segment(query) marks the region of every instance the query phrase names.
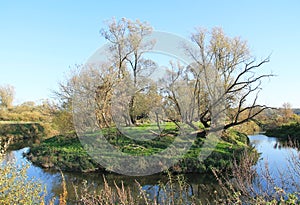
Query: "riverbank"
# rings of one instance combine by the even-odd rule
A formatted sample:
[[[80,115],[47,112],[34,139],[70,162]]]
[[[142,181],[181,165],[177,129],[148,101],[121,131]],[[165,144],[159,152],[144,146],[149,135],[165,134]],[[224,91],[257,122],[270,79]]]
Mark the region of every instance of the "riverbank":
[[[246,197],[239,189],[226,193],[229,195],[222,195],[224,187],[218,183],[217,179],[213,175],[205,174],[192,174],[176,175],[160,174],[148,176],[136,177],[132,177],[104,172],[102,173],[87,173],[63,172],[64,179],[66,180],[67,200],[68,204],[77,204],[84,199],[91,204],[97,199],[107,199],[107,205],[113,199],[114,204],[121,203],[120,199],[124,199],[125,194],[121,195],[125,191],[118,192],[116,185],[120,188],[124,186],[127,196],[129,196],[138,204],[141,194],[145,194],[148,204],[157,204],[157,198],[163,199],[168,193],[168,202],[173,199],[177,203],[181,195],[185,200],[188,195],[191,204],[210,204],[208,201],[212,204],[233,204],[233,202],[244,200],[245,204],[248,199],[250,204],[266,204],[267,202],[264,193],[255,193],[259,195],[254,199],[250,193]],[[28,151],[28,148],[18,150],[9,150],[5,159],[23,166],[30,166],[24,172],[29,179],[33,178],[47,188],[47,196],[45,196],[45,201],[60,197],[63,191],[62,185],[63,181],[60,172],[49,169],[42,169],[29,162],[23,157],[23,153]],[[275,174],[280,168],[286,175],[290,170],[287,165],[290,162],[285,158],[290,153],[296,151],[296,148],[280,149],[275,149],[274,146],[277,142],[278,138],[270,138],[263,135],[257,135],[253,136],[249,136],[250,143],[255,145],[261,154],[260,158],[268,159],[269,166],[271,175],[266,175],[271,177],[272,182],[279,182],[281,177]],[[285,176],[285,182],[290,185],[285,187],[286,189],[278,188],[276,193],[270,196],[270,204],[275,203],[275,197],[281,196],[289,202],[295,202],[289,204],[299,204],[299,200],[295,199],[300,194],[291,194],[283,191],[289,190],[290,186],[298,184],[296,179],[293,184],[293,178]],[[238,168],[245,178],[239,178],[239,186],[248,185],[247,173],[250,173],[247,164],[251,156],[247,155],[243,155],[245,160],[241,167],[238,163],[234,169]],[[260,167],[265,167],[267,161],[263,160],[259,160],[257,165],[253,167],[257,172],[259,179],[264,179]],[[280,187],[280,181],[279,184],[270,186],[271,192],[274,187]],[[13,173],[20,174],[14,168]],[[44,191],[36,187],[35,191]],[[164,202],[159,204],[170,204]],[[22,191],[25,187],[20,187]],[[230,196],[232,201],[228,200]],[[253,180],[256,182],[261,180]],[[114,193],[113,197],[110,193]]]
[[[78,138],[74,136],[65,136],[59,135],[45,140],[39,144],[33,145],[26,157],[35,164],[45,168],[58,168],[65,171],[80,172],[108,171],[106,169],[98,164],[90,157],[82,146]],[[214,168],[225,170],[230,169],[231,166],[234,159],[239,160],[240,153],[249,148],[249,140],[247,136],[236,131],[231,130],[226,133],[219,142],[208,158],[201,162],[200,162],[198,158],[201,151],[204,138],[198,138],[197,142],[193,144],[189,151],[188,151],[178,163],[171,167],[169,171],[176,173],[205,173],[209,172]],[[114,137],[108,138],[109,142],[117,147],[124,152],[134,155],[149,155],[163,151],[169,145],[174,141],[175,136],[168,135],[149,141],[143,142],[135,141],[134,145],[131,140],[114,132]]]
[[[285,124],[269,129],[266,130],[265,135],[269,136],[274,137],[280,138],[288,140],[300,140],[300,123],[298,122],[294,122],[286,124]]]
[[[1,140],[5,141],[9,139],[16,142],[21,140],[30,139],[41,139],[45,136],[47,135],[45,127],[41,124],[36,122],[24,122],[4,121],[0,121],[0,136]]]

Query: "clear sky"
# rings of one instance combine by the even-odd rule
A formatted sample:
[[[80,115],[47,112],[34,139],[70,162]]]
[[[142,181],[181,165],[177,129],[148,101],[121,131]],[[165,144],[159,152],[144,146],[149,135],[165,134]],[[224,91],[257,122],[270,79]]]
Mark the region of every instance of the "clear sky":
[[[98,31],[105,26],[104,21],[114,17],[118,19],[124,17],[135,20],[148,21],[156,30],[170,32],[188,38],[195,27],[205,27],[209,29],[216,26],[222,27],[229,36],[239,36],[248,41],[252,54],[256,56],[258,60],[267,56],[272,53],[271,60],[263,69],[267,72],[271,71],[278,76],[263,84],[265,89],[261,92],[260,103],[265,103],[272,106],[280,106],[285,102],[290,102],[293,107],[300,107],[300,67],[299,63],[300,57],[300,1],[260,1],[256,0],[240,1],[225,0],[203,1],[196,0],[174,1],[115,1],[43,0],[31,0],[23,1],[0,1],[0,85],[10,84],[16,87],[16,103],[27,101],[35,101],[51,97],[51,90],[56,90],[58,81],[63,80],[68,70],[76,64],[83,64],[104,42]]]

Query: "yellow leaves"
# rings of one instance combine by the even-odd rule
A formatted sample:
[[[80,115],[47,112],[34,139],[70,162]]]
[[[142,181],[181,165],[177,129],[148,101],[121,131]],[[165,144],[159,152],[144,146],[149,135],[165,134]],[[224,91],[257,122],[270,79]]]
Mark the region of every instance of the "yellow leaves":
[[[44,196],[46,192],[40,183],[32,180],[33,179],[28,179],[27,174],[28,165],[26,166],[20,167],[13,163],[6,163],[2,161],[2,157],[0,156],[0,205],[23,204],[44,204]]]
[[[19,166],[14,162],[7,162],[3,160],[3,156],[5,153],[10,141],[2,143],[2,139],[0,136],[0,205],[10,205],[14,204],[18,205],[21,204],[27,205],[36,204],[45,205],[46,187],[39,182],[33,179],[29,179],[27,175],[27,171],[29,167],[28,163]],[[62,182],[63,192],[60,196],[59,203],[60,201],[60,205],[67,205],[67,192],[65,179],[62,173],[61,173],[63,180]],[[54,199],[48,203],[53,205]]]
[[[230,54],[230,55],[238,57],[239,56],[245,56],[249,54],[248,46],[247,45],[246,41],[242,41],[240,37],[235,37],[231,38],[225,35],[224,30],[223,32],[222,28],[217,27],[212,29],[211,33],[210,46],[211,52],[213,52],[217,54],[215,55],[220,55],[223,57]]]

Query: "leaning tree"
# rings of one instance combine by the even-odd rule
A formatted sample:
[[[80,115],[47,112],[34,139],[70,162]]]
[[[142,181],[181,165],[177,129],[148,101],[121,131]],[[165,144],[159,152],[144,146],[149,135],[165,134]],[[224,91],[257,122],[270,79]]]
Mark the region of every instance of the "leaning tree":
[[[171,107],[176,114],[177,118],[189,125],[196,130],[200,130],[195,122],[200,121],[207,130],[212,129],[212,124],[215,123],[214,130],[218,130],[227,129],[234,126],[242,124],[254,118],[264,110],[270,107],[266,105],[261,105],[257,104],[258,94],[261,89],[261,81],[274,75],[270,74],[259,74],[262,67],[265,63],[269,62],[269,57],[258,62],[251,56],[246,42],[237,37],[232,38],[225,35],[221,28],[215,28],[210,32],[204,29],[199,29],[191,36],[192,42],[196,45],[192,48],[184,45],[185,52],[190,56],[193,61],[190,65],[186,66],[172,63],[167,75],[163,81],[165,94],[169,102],[168,107]],[[173,113],[171,120],[175,121]],[[219,119],[223,119],[221,123]]]

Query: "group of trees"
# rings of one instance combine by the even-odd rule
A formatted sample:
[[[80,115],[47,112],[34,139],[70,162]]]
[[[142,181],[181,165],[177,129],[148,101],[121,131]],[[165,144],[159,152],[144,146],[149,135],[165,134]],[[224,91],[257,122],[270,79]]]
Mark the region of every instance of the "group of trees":
[[[152,27],[146,23],[121,19],[120,21],[112,20],[106,29],[101,30],[101,34],[109,43],[109,61],[99,64],[89,64],[82,66],[75,72],[64,82],[60,83],[60,89],[57,93],[65,108],[71,110],[76,99],[76,109],[85,109],[89,103],[95,103],[95,113],[99,128],[113,126],[116,122],[127,126],[136,125],[139,120],[152,120],[157,123],[161,121],[172,121],[177,124],[184,123],[196,130],[200,128],[194,122],[201,122],[207,130],[214,124],[219,124],[213,129],[227,129],[233,126],[239,125],[252,119],[269,107],[257,104],[258,93],[261,88],[261,80],[272,76],[272,74],[258,74],[257,70],[269,61],[269,57],[256,63],[255,58],[251,56],[246,42],[237,37],[232,38],[225,35],[221,28],[215,28],[210,31],[199,29],[190,36],[195,47],[191,48],[184,45],[182,48],[194,62],[189,65],[185,65],[179,62],[171,62],[163,77],[156,81],[150,76],[154,73],[158,72],[159,64],[146,55],[155,46],[155,41],[145,41],[146,37],[152,33]],[[220,123],[218,119],[224,119]],[[86,102],[91,100],[94,102]]]
[[[267,110],[261,115],[257,117],[256,121],[260,124],[261,124],[261,127],[265,127],[267,130],[274,129],[281,126],[295,123],[299,124],[300,122],[300,117],[298,112],[296,111],[299,109],[292,109],[292,105],[290,103],[286,102],[284,103],[283,103],[281,107],[276,109],[271,109]]]
[[[195,130],[199,129],[196,122],[201,122],[207,131],[213,124],[215,129],[227,129],[233,126],[239,125],[252,119],[269,107],[256,103],[262,80],[273,75],[269,74],[257,75],[256,71],[269,61],[269,57],[257,63],[250,53],[246,42],[237,37],[232,38],[227,36],[220,28],[214,28],[210,31],[203,29],[198,29],[190,37],[195,46],[191,47],[183,44],[182,48],[193,61],[188,66],[180,62],[170,62],[169,67],[165,69],[165,75],[157,79],[153,79],[152,74],[160,71],[159,62],[155,62],[149,54],[156,42],[152,40],[144,40],[151,34],[153,29],[149,24],[138,21],[131,21],[124,18],[118,21],[114,20],[108,22],[107,28],[101,30],[101,35],[109,42],[107,61],[100,64],[89,64],[82,66],[78,66],[77,70],[73,70],[65,82],[60,83],[59,89],[56,93],[61,102],[61,111],[55,111],[58,117],[56,118],[57,124],[68,130],[74,129],[72,125],[72,110],[85,110],[88,104],[94,104],[93,111],[96,115],[97,124],[100,128],[113,126],[118,123],[127,126],[135,125],[142,121],[153,121],[157,123],[164,121],[171,121],[177,124],[182,123],[187,124]],[[15,93],[14,87],[8,85],[0,87],[0,107],[11,109]]]

